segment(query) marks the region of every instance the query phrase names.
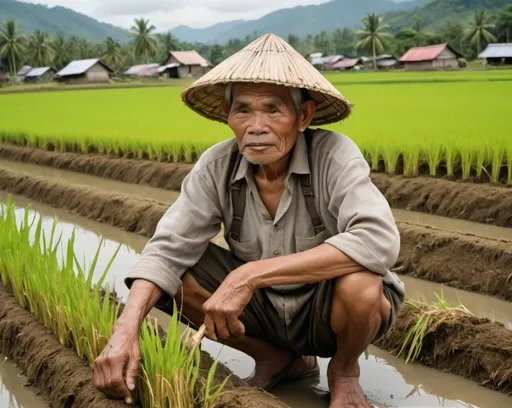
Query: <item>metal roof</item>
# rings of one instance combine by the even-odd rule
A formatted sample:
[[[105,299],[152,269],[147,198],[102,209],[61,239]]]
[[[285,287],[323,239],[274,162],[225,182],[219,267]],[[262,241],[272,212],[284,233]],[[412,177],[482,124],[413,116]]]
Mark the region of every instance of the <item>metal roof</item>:
[[[388,59],[377,60],[377,65],[381,67],[391,67],[397,64],[397,61],[394,59],[390,59],[392,58]]]
[[[199,65],[203,67],[207,67],[212,65],[195,50],[190,51],[171,51],[170,54],[179,62],[184,65]]]
[[[30,78],[35,78],[39,77],[43,75],[48,71],[54,69],[51,67],[40,67],[36,68],[33,68],[24,76]]]
[[[423,47],[414,47],[408,50],[399,60],[401,62],[412,62],[431,61],[435,59],[447,48],[454,52],[457,56],[461,56],[461,54],[446,43],[441,44]]]
[[[16,75],[19,76],[25,76],[32,68],[31,66],[25,65],[18,70]]]
[[[512,58],[512,43],[495,43],[493,44],[489,44],[486,49],[479,54],[479,58]]]
[[[334,64],[343,59],[343,55],[331,55],[333,56],[328,56],[316,58],[312,58],[312,62],[311,60],[312,65]]]
[[[123,73],[126,75],[147,76],[152,74],[156,71],[160,64],[156,63],[152,63],[154,64],[143,64],[135,65],[131,67],[126,71]]]
[[[99,63],[103,66],[109,71],[112,72],[112,69],[105,64],[99,59],[94,59],[76,60],[71,62],[65,67],[56,74],[61,77],[66,76],[79,75],[84,73],[96,64]]]
[[[335,63],[332,67],[336,69],[347,68],[351,68],[357,65],[361,60],[360,58],[356,58],[352,59],[344,59]]]
[[[160,73],[161,73],[168,69],[177,67],[181,64],[174,63],[170,63],[172,64],[169,64],[158,67],[157,72]]]

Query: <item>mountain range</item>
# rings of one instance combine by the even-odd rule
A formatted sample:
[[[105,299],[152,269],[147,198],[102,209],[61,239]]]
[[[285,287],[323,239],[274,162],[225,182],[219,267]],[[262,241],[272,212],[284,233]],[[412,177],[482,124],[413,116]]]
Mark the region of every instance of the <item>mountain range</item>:
[[[300,37],[345,27],[356,28],[361,20],[367,12],[376,12],[384,15],[384,21],[391,25],[392,31],[411,26],[414,16],[420,17],[424,30],[437,29],[447,21],[456,21],[465,24],[477,8],[493,12],[509,4],[511,0],[332,0],[319,5],[299,6],[275,11],[254,20],[239,20],[223,22],[204,28],[193,28],[181,25],[171,30],[180,41],[225,44],[229,39],[242,38],[251,35],[272,32],[285,38],[292,32]],[[12,0],[0,0],[0,22],[14,18],[23,33],[29,34],[38,29],[49,33],[53,36],[58,34],[81,37],[93,42],[99,42],[108,37],[123,41],[128,39],[127,30],[94,19],[81,13],[59,6],[51,7]]]

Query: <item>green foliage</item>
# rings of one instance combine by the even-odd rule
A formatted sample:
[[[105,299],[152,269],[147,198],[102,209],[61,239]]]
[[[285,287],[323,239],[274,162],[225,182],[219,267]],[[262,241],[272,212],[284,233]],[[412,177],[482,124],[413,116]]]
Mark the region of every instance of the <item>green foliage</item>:
[[[91,365],[107,344],[119,312],[119,303],[115,300],[115,296],[104,283],[120,246],[99,276],[96,271],[102,240],[88,270],[79,263],[74,252],[74,233],[66,243],[56,236],[56,219],[49,234],[44,231],[41,216],[30,217],[29,208],[25,209],[21,220],[17,217],[15,205],[10,199],[0,207],[0,283],[11,290],[20,304],[25,307],[53,332],[62,344],[75,350],[77,354]],[[164,346],[153,324],[148,320],[142,325],[140,341],[141,357],[141,374],[136,391],[143,408],[163,407],[189,408],[199,406],[206,408],[212,407],[229,378],[219,385],[213,385],[213,379],[217,365],[213,364],[205,378],[200,378],[200,353],[198,348],[190,352],[186,346],[190,331],[181,332],[177,313],[170,320]],[[59,258],[59,250],[65,246],[64,254]]]
[[[131,33],[134,38],[134,44],[135,48],[134,51],[136,57],[143,58],[144,63],[148,64],[150,61],[150,57],[154,57],[157,52],[157,44],[153,33],[156,29],[155,25],[150,25],[150,21],[145,19],[141,18],[134,21],[135,25],[131,29]]]
[[[54,44],[48,34],[40,31],[41,30],[36,30],[29,38],[27,48],[28,57],[28,61],[31,66],[39,67],[43,67],[51,65],[53,63],[55,56]]]
[[[474,19],[471,21],[467,30],[467,38],[470,39],[471,43],[475,45],[477,53],[481,52],[483,48],[481,47],[484,45],[492,42],[496,42],[496,38],[494,36],[489,30],[495,27],[490,22],[490,17],[486,10],[476,10],[474,14]]]
[[[382,17],[377,15],[374,13],[369,13],[361,22],[364,28],[364,29],[356,32],[356,34],[360,39],[356,47],[371,52],[373,59],[373,66],[376,71],[377,68],[376,59],[377,53],[382,53],[386,45],[386,40],[392,37],[386,31],[389,27],[387,24],[381,25]]]
[[[504,42],[508,43],[512,42],[512,3],[502,9],[496,14],[495,23],[495,28],[496,36],[499,42]]]
[[[22,61],[25,48],[26,37],[18,33],[18,27],[14,20],[8,20],[4,22],[4,27],[0,29],[0,56],[5,57],[8,61],[10,71],[12,75],[15,75],[17,71],[18,63]]]
[[[123,57],[120,43],[110,37],[105,40],[104,46],[105,50],[102,58],[104,62],[115,70],[119,71],[123,61]]]

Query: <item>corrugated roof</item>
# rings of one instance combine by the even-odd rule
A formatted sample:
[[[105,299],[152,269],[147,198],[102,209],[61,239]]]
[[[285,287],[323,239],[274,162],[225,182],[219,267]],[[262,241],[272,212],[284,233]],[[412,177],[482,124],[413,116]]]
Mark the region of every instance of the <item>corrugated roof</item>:
[[[159,65],[158,63],[154,63],[152,64],[145,64],[135,65],[131,67],[126,71],[123,73],[126,75],[130,75],[145,76],[150,75],[155,72]]]
[[[195,50],[190,51],[171,51],[170,54],[183,65],[199,65],[205,67],[212,65]]]
[[[352,59],[346,59],[339,61],[333,65],[333,68],[337,69],[350,68],[354,67],[360,60],[360,58],[356,58]]]
[[[496,43],[494,44],[489,44],[485,50],[479,54],[479,58],[512,58],[512,43]]]
[[[20,76],[24,76],[33,68],[30,66],[26,65],[22,67],[18,70],[18,71],[16,75]]]
[[[383,59],[377,61],[377,66],[384,67],[391,67],[397,64],[397,61],[394,59]]]
[[[455,50],[446,43],[441,44],[423,47],[414,47],[407,51],[399,60],[401,62],[412,62],[431,61],[435,59],[447,48],[459,56],[462,56],[459,52]]]
[[[180,65],[176,63],[173,63],[165,65],[159,67],[157,70],[158,73],[162,73],[163,72],[167,69],[174,68],[179,66]]]
[[[76,60],[71,62],[65,67],[56,74],[61,77],[66,76],[79,75],[84,73],[97,63],[99,63],[103,66],[109,71],[112,72],[112,69],[105,64],[99,59],[94,59]]]
[[[331,65],[336,63],[344,58],[342,55],[331,55],[333,56],[328,56],[316,58],[312,58],[312,62],[311,60],[312,65],[320,65],[331,64]]]
[[[48,70],[53,69],[50,67],[39,67],[37,68],[32,68],[25,76],[25,77],[32,78],[36,78],[41,76],[45,74]]]

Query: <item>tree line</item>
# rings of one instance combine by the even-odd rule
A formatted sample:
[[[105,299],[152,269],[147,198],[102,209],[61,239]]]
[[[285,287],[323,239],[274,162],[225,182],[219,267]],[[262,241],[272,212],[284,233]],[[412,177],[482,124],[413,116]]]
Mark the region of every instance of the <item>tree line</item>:
[[[28,36],[20,32],[15,21],[7,20],[0,29],[0,66],[14,75],[23,64],[39,67],[50,66],[60,69],[74,59],[100,58],[118,73],[137,63],[163,62],[171,50],[196,50],[215,65],[241,49],[256,38],[258,34],[249,35],[242,39],[230,39],[224,44],[207,45],[198,43],[194,44],[178,41],[170,31],[165,33],[156,33],[156,28],[148,19],[135,19],[130,31],[131,41],[122,43],[110,37],[101,43],[94,43],[74,36],[66,38],[61,35],[52,38],[49,34],[38,30]],[[419,17],[413,17],[410,27],[406,27],[392,33],[390,28],[379,15],[369,12],[361,22],[361,29],[340,28],[328,33],[324,31],[314,36],[309,34],[302,38],[292,34],[286,38],[289,44],[306,57],[315,52],[321,52],[326,55],[336,54],[351,57],[367,55],[375,56],[384,52],[399,56],[403,54],[411,47],[431,45],[446,42],[464,54],[467,59],[474,59],[487,44],[494,42],[510,42],[512,35],[512,5],[508,5],[493,15],[484,10],[477,10],[467,25],[451,21],[435,31],[426,30],[424,23]]]

